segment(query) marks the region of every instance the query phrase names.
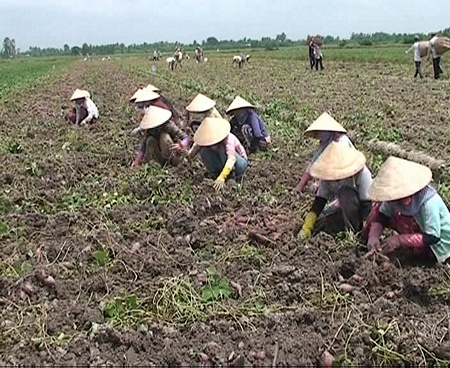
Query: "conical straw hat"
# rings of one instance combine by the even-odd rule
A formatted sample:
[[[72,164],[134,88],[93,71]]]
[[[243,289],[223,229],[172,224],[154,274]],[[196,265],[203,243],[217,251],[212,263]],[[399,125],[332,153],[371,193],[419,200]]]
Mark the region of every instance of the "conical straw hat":
[[[318,179],[331,181],[344,179],[351,177],[364,168],[366,161],[365,155],[361,152],[344,144],[336,142],[331,142],[314,163],[311,167],[310,172],[311,176]]]
[[[171,111],[158,107],[154,106],[150,106],[147,110],[140,124],[140,128],[144,130],[149,129],[155,128],[165,123],[170,119],[172,115]]]
[[[139,88],[133,95],[130,99],[129,101],[132,102],[134,102],[138,96],[139,94],[143,89],[141,88]]]
[[[194,141],[197,145],[202,146],[210,146],[218,143],[225,139],[231,131],[231,127],[230,123],[226,120],[222,118],[212,118],[208,117],[203,120],[194,135]]]
[[[86,98],[90,98],[90,94],[88,91],[79,89],[76,89],[73,94],[69,101],[72,101],[77,99]]]
[[[148,84],[145,88],[150,90],[154,92],[160,92],[161,90],[155,86],[151,84]]]
[[[432,171],[427,167],[423,165],[407,160],[392,156],[390,156],[383,164],[380,168],[377,176],[375,177],[369,190],[369,198],[375,201],[389,201],[401,199],[407,197],[416,193],[422,189],[432,181]]]
[[[204,112],[209,110],[215,106],[216,102],[213,100],[202,94],[198,94],[191,102],[186,108],[187,111],[195,113]]]
[[[346,129],[340,124],[331,116],[328,113],[324,112],[321,116],[312,123],[305,131],[305,135],[313,136],[317,134],[317,132],[322,131],[336,132],[347,133]]]
[[[256,107],[241,97],[240,96],[236,96],[226,111],[226,114],[229,114],[231,111],[242,108],[254,108]]]
[[[135,103],[151,101],[156,99],[160,97],[157,93],[150,90],[146,88],[145,88],[140,91],[139,91],[135,100]]]

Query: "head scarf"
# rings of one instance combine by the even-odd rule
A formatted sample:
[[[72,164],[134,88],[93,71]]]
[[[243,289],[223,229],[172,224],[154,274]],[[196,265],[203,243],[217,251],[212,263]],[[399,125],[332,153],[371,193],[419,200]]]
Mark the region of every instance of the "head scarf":
[[[408,216],[415,216],[419,211],[422,206],[425,202],[436,194],[436,190],[429,185],[428,185],[412,196],[412,202],[406,206],[401,200],[391,201],[390,203],[395,211],[403,215]]]

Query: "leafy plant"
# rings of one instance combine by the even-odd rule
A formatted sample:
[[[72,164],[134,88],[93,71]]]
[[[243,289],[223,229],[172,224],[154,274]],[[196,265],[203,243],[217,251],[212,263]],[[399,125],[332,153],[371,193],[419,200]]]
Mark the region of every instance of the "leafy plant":
[[[208,283],[203,289],[201,295],[202,300],[205,302],[215,301],[231,297],[233,294],[233,290],[230,284],[228,279],[222,277],[214,267],[208,267],[206,271],[208,279]]]

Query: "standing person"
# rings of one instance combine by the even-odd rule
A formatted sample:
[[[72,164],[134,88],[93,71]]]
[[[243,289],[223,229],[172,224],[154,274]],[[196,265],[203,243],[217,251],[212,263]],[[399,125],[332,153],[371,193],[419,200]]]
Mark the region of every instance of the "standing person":
[[[322,61],[323,57],[322,52],[322,46],[321,42],[314,41],[314,45],[315,63],[315,67],[317,72],[320,64],[320,70],[322,70],[324,69]]]
[[[422,59],[421,54],[419,38],[417,35],[414,38],[414,44],[404,53],[406,54],[412,50],[414,50],[414,54],[415,70],[414,78],[417,78],[417,76],[420,76],[420,78],[424,78],[423,77],[421,66]]]
[[[84,90],[76,89],[72,96],[70,100],[74,101],[75,105],[72,112],[68,113],[65,118],[68,122],[76,125],[95,124],[99,118],[99,114],[98,109],[94,102],[91,100],[89,91]]]
[[[435,46],[436,41],[439,35],[437,32],[436,34],[434,34],[429,43],[429,55],[431,55],[433,61],[434,79],[438,79],[440,78],[440,74],[444,73],[443,72],[440,65],[441,57],[442,56],[437,53]]]
[[[309,55],[310,67],[312,71],[315,65],[315,53],[314,44],[314,40],[315,39],[311,38],[308,48],[309,48]]]

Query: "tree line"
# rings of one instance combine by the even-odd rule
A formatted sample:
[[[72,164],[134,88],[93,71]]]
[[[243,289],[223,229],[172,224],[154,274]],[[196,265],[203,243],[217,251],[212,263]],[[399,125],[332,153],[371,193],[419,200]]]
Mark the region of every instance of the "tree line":
[[[300,40],[292,40],[288,38],[286,34],[283,32],[274,38],[268,37],[263,37],[258,40],[245,37],[239,40],[220,40],[212,36],[200,42],[194,41],[189,44],[183,44],[179,42],[173,42],[161,41],[153,43],[131,44],[117,43],[101,45],[94,45],[85,43],[80,46],[76,45],[71,47],[67,43],[61,48],[49,48],[31,47],[26,51],[16,50],[15,41],[13,38],[5,37],[1,52],[3,56],[9,58],[14,57],[18,54],[22,55],[37,56],[68,55],[78,56],[95,55],[106,55],[132,53],[150,53],[157,50],[163,53],[172,53],[176,46],[180,46],[187,50],[193,50],[196,46],[200,46],[206,50],[223,50],[253,48],[263,48],[269,50],[277,49],[283,47],[288,47],[304,45],[307,38]],[[322,38],[325,45],[336,45],[340,47],[345,47],[353,45],[366,46],[381,44],[397,43],[412,44],[416,34],[423,40],[430,38],[430,34],[420,33],[415,34],[407,33],[393,33],[377,32],[372,34],[364,33],[352,33],[351,37],[347,39],[327,35]],[[450,28],[439,31],[444,35],[450,37]]]

